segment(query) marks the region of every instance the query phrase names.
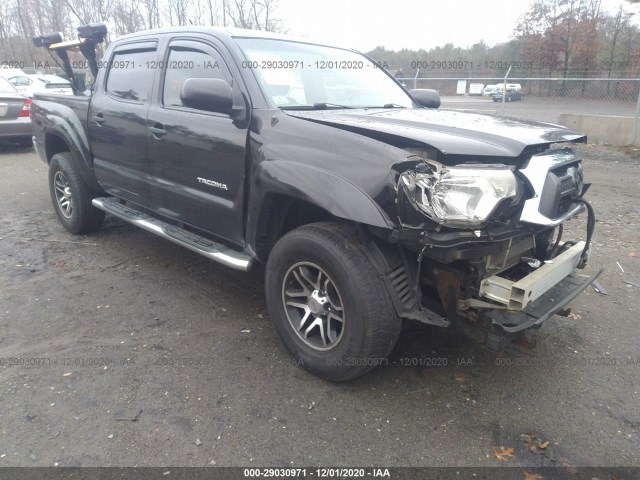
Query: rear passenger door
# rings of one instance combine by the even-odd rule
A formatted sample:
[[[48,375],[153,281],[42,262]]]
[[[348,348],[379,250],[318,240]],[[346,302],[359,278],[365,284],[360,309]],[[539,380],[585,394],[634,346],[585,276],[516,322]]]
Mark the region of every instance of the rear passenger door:
[[[158,97],[149,110],[147,119],[149,154],[151,170],[151,197],[156,211],[177,221],[224,238],[238,244],[243,245],[243,207],[247,122],[237,123],[228,115],[183,106],[180,97],[180,92],[185,80],[189,78],[212,78],[225,80],[235,89],[241,88],[237,74],[233,74],[221,52],[221,48],[211,41],[189,38],[177,38],[170,41],[160,64],[164,67],[159,83]]]
[[[89,136],[96,176],[105,190],[109,193],[143,206],[150,206],[151,202],[148,179],[150,173],[148,160],[146,119],[150,103],[157,62],[157,41],[141,40],[120,44],[106,61],[106,78],[97,84],[90,106],[88,121]]]

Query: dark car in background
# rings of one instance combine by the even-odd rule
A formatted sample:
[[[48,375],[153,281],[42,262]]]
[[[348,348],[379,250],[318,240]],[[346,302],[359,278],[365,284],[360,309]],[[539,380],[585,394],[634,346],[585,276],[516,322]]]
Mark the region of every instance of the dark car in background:
[[[522,100],[523,96],[520,90],[512,89],[507,89],[505,96],[505,101],[508,102]],[[494,102],[501,102],[503,98],[503,93],[499,88],[496,92],[491,95]]]
[[[0,76],[0,139],[16,140],[23,146],[30,146],[32,143],[32,131],[30,117],[31,100],[22,96],[13,85]]]

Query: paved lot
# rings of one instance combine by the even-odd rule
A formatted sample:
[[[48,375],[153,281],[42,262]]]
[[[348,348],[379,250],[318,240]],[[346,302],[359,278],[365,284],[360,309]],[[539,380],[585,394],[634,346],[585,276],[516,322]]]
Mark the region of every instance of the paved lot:
[[[525,96],[524,100],[505,103],[504,108],[505,115],[519,118],[554,123],[558,123],[558,116],[562,113],[587,114],[622,116],[634,116],[636,107],[636,102],[630,99],[629,101],[567,98],[539,97]],[[487,97],[467,96],[446,96],[441,99],[443,108],[502,114],[502,103],[493,102],[491,98]]]
[[[293,364],[270,326],[263,295],[262,271],[245,274],[219,266],[159,238],[111,218],[99,233],[78,238],[65,232],[55,219],[47,190],[46,169],[33,152],[2,145],[0,153],[0,335],[0,466],[110,466],[302,465],[493,466],[504,464],[490,455],[493,447],[515,448],[508,465],[571,465],[620,466],[640,465],[640,368],[639,287],[625,284],[623,280],[640,283],[640,258],[627,255],[640,252],[640,161],[613,151],[584,146],[587,177],[595,183],[589,193],[599,217],[588,273],[606,267],[601,280],[609,296],[588,291],[573,303],[574,318],[553,317],[536,335],[538,345],[530,351],[510,350],[501,358],[486,352],[468,340],[434,328],[412,325],[406,329],[387,366],[348,384],[333,384],[315,378]],[[526,432],[550,443],[538,455],[526,448],[521,437]],[[579,235],[585,223],[579,222],[569,230]]]

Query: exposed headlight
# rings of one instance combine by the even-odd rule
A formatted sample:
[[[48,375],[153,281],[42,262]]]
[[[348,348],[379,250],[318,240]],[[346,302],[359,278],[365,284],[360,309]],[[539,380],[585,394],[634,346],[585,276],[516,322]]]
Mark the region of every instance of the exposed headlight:
[[[483,224],[491,215],[503,200],[516,198],[518,194],[518,183],[510,167],[504,166],[477,166],[443,167],[428,173],[416,173],[408,177],[407,172],[401,177],[407,187],[414,191],[416,204],[425,214],[438,223],[463,226],[477,226]]]

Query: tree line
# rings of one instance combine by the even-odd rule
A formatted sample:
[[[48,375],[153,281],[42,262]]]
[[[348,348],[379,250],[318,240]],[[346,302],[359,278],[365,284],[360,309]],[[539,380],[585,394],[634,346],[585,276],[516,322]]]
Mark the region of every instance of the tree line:
[[[511,66],[510,77],[615,78],[640,78],[640,30],[633,13],[622,3],[616,12],[607,12],[602,7],[601,0],[533,0],[526,13],[520,17],[510,40],[490,47],[481,41],[467,48],[458,47],[450,43],[430,49],[390,51],[380,46],[369,52],[372,57],[382,63],[399,76],[410,78],[417,74],[421,77],[503,77]]]
[[[509,41],[491,47],[482,41],[464,49],[451,43],[430,49],[392,51],[379,46],[368,53],[398,76],[413,77],[417,74],[422,77],[502,77],[511,66],[510,77],[573,77],[640,78],[640,28],[634,13],[622,4],[615,13],[603,10],[600,0],[532,0],[527,11],[520,17]],[[61,32],[65,39],[75,38],[75,28],[79,25],[102,22],[108,23],[110,39],[140,30],[171,26],[204,25],[220,25],[271,31],[283,31],[285,26],[277,16],[277,0],[3,0],[0,4],[0,65],[8,66],[17,61],[26,66],[52,61],[46,52],[33,46],[30,38],[43,33]],[[630,4],[640,0],[626,0]]]

